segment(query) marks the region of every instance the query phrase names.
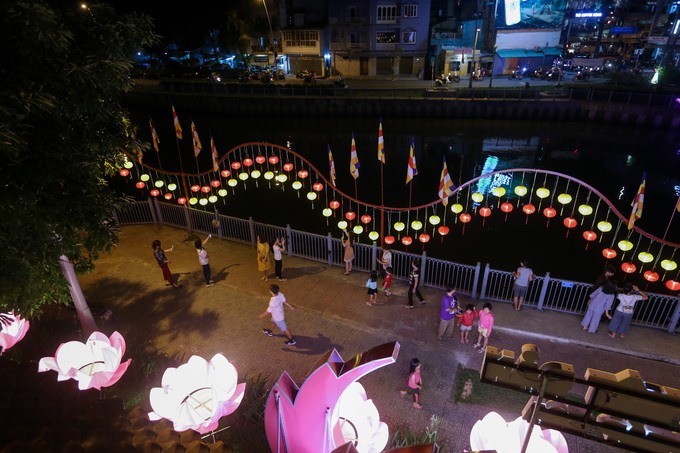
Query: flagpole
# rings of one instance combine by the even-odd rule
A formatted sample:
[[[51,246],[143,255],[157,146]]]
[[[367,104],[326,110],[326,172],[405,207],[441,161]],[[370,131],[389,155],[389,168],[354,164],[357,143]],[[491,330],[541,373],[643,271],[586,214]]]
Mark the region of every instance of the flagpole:
[[[181,151],[180,147],[179,140],[176,135],[176,142],[178,154],[179,163],[180,167],[180,171],[182,178],[182,183],[184,191],[184,195],[188,203],[189,198],[189,194],[187,185],[186,181],[186,177],[183,166]]]
[[[672,221],[676,212],[680,206],[680,197],[678,197],[678,200],[675,205],[671,215],[662,239],[663,240],[665,241]]]
[[[384,141],[382,129],[382,118],[380,118],[379,125],[379,140],[378,147],[380,166],[380,177],[381,199],[381,229],[380,234],[381,242],[381,248],[384,243],[383,239],[384,235],[384,167],[385,163],[384,162],[385,159],[384,154]]]

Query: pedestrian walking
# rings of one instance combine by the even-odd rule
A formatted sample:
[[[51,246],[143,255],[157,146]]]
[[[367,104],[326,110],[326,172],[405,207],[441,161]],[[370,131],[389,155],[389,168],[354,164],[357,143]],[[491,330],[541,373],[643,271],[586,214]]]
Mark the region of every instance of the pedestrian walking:
[[[262,237],[259,234],[257,237],[257,248],[258,270],[263,273],[262,280],[267,282],[268,278],[268,271],[270,270],[271,266],[269,259],[269,255],[270,249],[267,239]]]
[[[347,230],[343,228],[343,233],[342,242],[344,250],[343,255],[343,260],[345,264],[345,270],[344,275],[349,275],[352,270],[352,264],[354,256],[353,242]]]
[[[285,244],[286,246],[285,237],[279,237],[281,238],[276,238],[272,248],[274,257],[275,269],[275,273],[277,280],[282,281],[288,280],[282,277],[282,256],[286,251]]]
[[[384,291],[386,297],[388,297],[392,294],[390,289],[392,284],[393,278],[393,271],[391,266],[385,269],[386,274],[385,277],[383,284],[382,290]]]
[[[413,296],[414,294],[418,297],[420,305],[426,303],[418,288],[420,281],[420,259],[415,259],[412,263],[411,270],[409,274],[408,304],[406,306],[407,308],[412,309],[414,308],[413,301]]]
[[[522,260],[517,270],[513,273],[513,277],[515,280],[513,290],[513,304],[515,311],[521,311],[523,302],[528,290],[529,283],[535,279],[535,276],[532,269],[528,267],[528,261]]]
[[[440,315],[440,322],[437,335],[438,342],[442,343],[444,335],[451,340],[453,339],[453,334],[456,314],[458,311],[458,300],[455,289],[450,285],[446,287],[446,291],[441,300]]]
[[[161,245],[161,241],[156,239],[152,242],[152,246],[154,257],[162,271],[163,277],[168,283],[168,284],[174,288],[178,288],[180,287],[174,278],[169,268],[170,261],[166,258],[165,252],[172,252],[174,249],[174,245],[168,249],[164,250]]]
[[[378,276],[376,271],[371,271],[370,277],[366,282],[366,287],[368,288],[367,293],[369,297],[367,304],[369,306],[373,306],[377,304],[377,282]]]
[[[400,390],[400,395],[403,397],[408,394],[412,394],[414,398],[413,406],[418,409],[422,409],[423,407],[420,403],[420,392],[422,389],[421,364],[418,358],[412,358],[409,365],[408,390]]]
[[[458,325],[460,326],[461,337],[460,339],[461,343],[469,343],[469,333],[471,332],[474,320],[474,319],[478,317],[478,313],[475,308],[474,304],[467,304],[464,312],[457,314],[458,321]]]
[[[591,293],[587,305],[587,311],[581,323],[583,330],[592,333],[596,333],[603,314],[610,320],[612,319],[610,312],[614,300],[616,296],[617,285],[615,280],[606,280],[604,284]]]
[[[492,305],[489,303],[485,303],[482,310],[479,314],[478,329],[479,334],[475,347],[479,349],[479,353],[484,353],[488,344],[488,341],[493,329],[494,321],[494,315],[492,311]]]
[[[271,321],[287,338],[286,345],[296,345],[296,340],[289,331],[285,322],[284,307],[285,306],[292,310],[296,309],[287,302],[285,296],[280,291],[280,287],[273,283],[269,288],[271,296],[267,309],[257,317],[258,319],[262,319],[268,315],[271,315]],[[268,336],[273,336],[272,330],[268,328],[264,328],[263,333]]]
[[[618,295],[619,304],[616,309],[612,319],[609,325],[608,335],[612,338],[616,338],[617,332],[621,338],[625,338],[628,334],[636,303],[639,301],[645,301],[649,299],[649,296],[640,290],[637,286],[630,284],[626,284],[623,289],[623,293]]]
[[[202,266],[205,282],[205,286],[209,287],[214,285],[214,283],[211,279],[211,268],[209,264],[208,252],[205,250],[204,246],[212,236],[210,233],[203,242],[199,239],[196,239],[194,243],[196,248],[199,262]]]

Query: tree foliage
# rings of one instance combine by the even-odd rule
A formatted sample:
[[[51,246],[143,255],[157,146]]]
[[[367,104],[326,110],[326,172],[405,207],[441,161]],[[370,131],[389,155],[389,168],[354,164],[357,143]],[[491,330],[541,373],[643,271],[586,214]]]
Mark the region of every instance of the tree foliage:
[[[73,2],[61,9],[36,0],[14,1],[0,0],[0,99],[0,173],[2,177],[0,196],[0,245],[4,254],[0,264],[0,311],[15,309],[30,317],[38,314],[43,304],[68,301],[68,287],[59,269],[59,257],[66,254],[80,272],[91,269],[95,258],[117,242],[117,231],[112,219],[112,209],[123,201],[108,187],[107,179],[121,164],[124,152],[139,148],[142,144],[136,142],[130,120],[120,104],[120,97],[132,87],[128,76],[134,52],[156,41],[149,18],[133,14],[122,16],[108,6],[100,5],[82,9]]]

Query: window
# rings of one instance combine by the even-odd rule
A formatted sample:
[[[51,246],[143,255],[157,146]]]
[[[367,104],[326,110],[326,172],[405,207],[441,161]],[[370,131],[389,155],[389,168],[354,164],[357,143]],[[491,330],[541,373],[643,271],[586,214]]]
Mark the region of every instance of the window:
[[[397,6],[377,6],[377,23],[395,23],[397,18]]]
[[[418,5],[404,5],[403,8],[403,17],[412,18],[418,17],[417,16],[417,11]]]
[[[402,32],[402,44],[415,44],[416,42],[416,32],[412,31]]]
[[[378,32],[376,35],[376,42],[379,44],[395,44],[397,41],[397,33],[393,32]]]
[[[301,30],[297,31],[284,31],[284,39],[286,46],[291,47],[316,47],[319,40],[318,31],[316,30],[310,30],[308,31]]]

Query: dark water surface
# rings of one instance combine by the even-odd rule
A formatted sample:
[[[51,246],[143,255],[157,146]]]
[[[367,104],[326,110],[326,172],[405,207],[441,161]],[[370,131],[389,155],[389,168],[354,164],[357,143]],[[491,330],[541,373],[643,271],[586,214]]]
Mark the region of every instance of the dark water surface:
[[[677,131],[593,123],[394,119],[382,118],[387,163],[383,175],[385,206],[397,207],[415,206],[436,200],[443,156],[455,185],[459,185],[481,174],[484,169],[535,168],[560,172],[579,179],[603,193],[627,216],[631,205],[644,171],[648,174],[643,216],[636,225],[654,235],[663,237],[680,191],[680,141]],[[354,132],[361,167],[356,189],[357,197],[366,203],[381,204],[380,169],[377,159],[377,136],[379,119],[353,118],[336,119],[208,116],[200,113],[179,111],[184,137],[180,144],[185,171],[194,173],[196,166],[191,144],[190,121],[195,121],[204,149],[197,162],[202,171],[210,168],[210,133],[214,137],[220,156],[242,143],[260,141],[286,146],[302,155],[328,177],[327,144],[333,152],[339,189],[352,196],[356,195],[354,181],[349,172],[350,141]],[[539,212],[528,218],[517,209],[506,218],[499,210],[484,221],[476,215],[465,227],[448,211],[445,222],[452,230],[442,241],[437,234],[426,246],[428,255],[468,264],[488,263],[494,268],[513,270],[520,259],[528,259],[536,273],[581,281],[592,281],[606,264],[600,250],[610,245],[614,236],[605,236],[602,242],[591,243],[586,251],[581,233],[585,228],[576,228],[567,236],[560,214],[549,222]],[[299,197],[291,187],[272,191],[261,177],[257,188],[251,180],[218,203],[220,212],[230,215],[324,234],[329,232],[338,237],[337,218],[329,222],[320,214],[323,207],[317,202],[313,210],[302,192]],[[149,140],[148,117],[152,118],[161,140],[160,159],[165,170],[179,170],[170,108],[166,111],[135,112],[141,138]],[[414,140],[418,172],[411,188],[404,183],[410,138]],[[680,243],[680,219],[675,219],[666,239]],[[157,167],[156,153],[151,150],[144,161]],[[674,249],[667,247],[660,252],[664,258],[670,258]],[[421,253],[422,244],[412,244],[408,251]],[[664,287],[658,283],[648,289],[664,292]],[[650,241],[637,243],[645,251]],[[436,214],[444,215],[441,204]]]

